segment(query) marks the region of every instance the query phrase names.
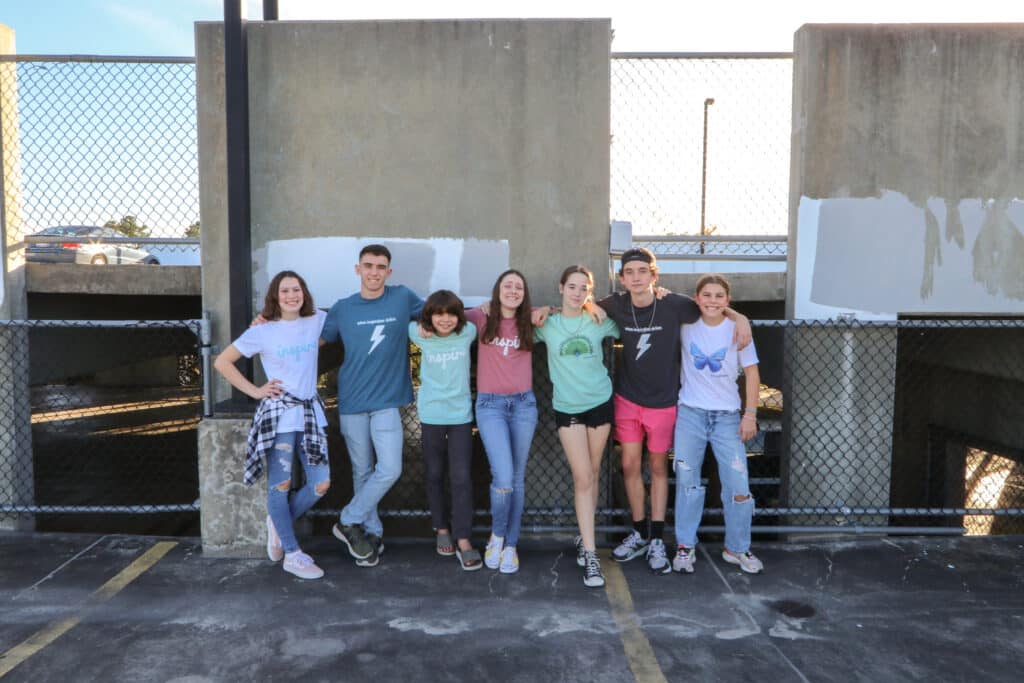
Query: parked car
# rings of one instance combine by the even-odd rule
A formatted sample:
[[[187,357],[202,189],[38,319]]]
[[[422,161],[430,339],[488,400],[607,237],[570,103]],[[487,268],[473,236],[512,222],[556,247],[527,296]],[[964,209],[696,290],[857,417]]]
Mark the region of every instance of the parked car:
[[[126,238],[124,234],[113,228],[94,226],[54,226],[33,234],[33,236],[66,237],[66,241],[55,243],[29,243],[26,248],[26,260],[32,262],[93,264],[93,265],[116,264],[142,264],[159,265],[159,260],[151,254],[134,244],[104,242],[110,238]]]

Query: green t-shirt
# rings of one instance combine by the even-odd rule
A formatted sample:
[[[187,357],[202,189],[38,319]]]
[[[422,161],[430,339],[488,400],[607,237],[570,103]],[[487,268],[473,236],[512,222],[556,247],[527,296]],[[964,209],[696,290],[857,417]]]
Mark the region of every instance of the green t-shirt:
[[[603,362],[602,342],[605,337],[619,338],[619,328],[609,317],[601,325],[595,324],[588,314],[584,313],[580,317],[566,318],[561,314],[551,315],[543,326],[535,329],[535,340],[546,344],[549,375],[553,385],[553,406],[556,411],[573,414],[585,412],[607,401],[612,393],[612,381]]]
[[[435,335],[426,339],[420,337],[416,321],[408,324],[409,339],[421,349],[420,379],[421,383],[416,400],[419,417],[422,423],[436,425],[468,424],[473,421],[470,386],[470,347],[476,337],[477,331],[474,325],[468,322],[460,333],[453,333],[446,337]]]

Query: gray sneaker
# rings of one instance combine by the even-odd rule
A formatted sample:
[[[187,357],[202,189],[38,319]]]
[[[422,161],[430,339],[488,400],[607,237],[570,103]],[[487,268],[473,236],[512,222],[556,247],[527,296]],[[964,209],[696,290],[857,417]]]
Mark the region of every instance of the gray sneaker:
[[[624,562],[631,560],[645,553],[647,549],[648,543],[635,529],[612,551],[612,556],[615,561]]]
[[[376,554],[374,545],[370,543],[361,525],[356,524],[350,525],[343,525],[335,524],[332,529],[333,535],[347,546],[349,553],[357,560],[364,560]]]
[[[368,532],[366,535],[367,539],[374,548],[375,548],[378,555],[382,555],[384,551],[384,546],[382,538],[373,533]]]
[[[647,550],[647,563],[652,573],[659,574],[665,574],[672,572],[672,567],[667,557],[665,546],[662,539],[652,539]]]
[[[371,554],[365,558],[359,558],[355,560],[355,564],[360,567],[374,567],[378,565],[380,561],[380,555],[375,547],[371,546],[372,550]]]
[[[757,574],[763,572],[763,564],[758,558],[749,552],[735,554],[723,548],[722,557],[727,563],[738,565],[745,573]]]
[[[684,573],[694,573],[695,553],[694,548],[680,545],[677,548],[676,554],[672,562],[672,569],[677,572]]]

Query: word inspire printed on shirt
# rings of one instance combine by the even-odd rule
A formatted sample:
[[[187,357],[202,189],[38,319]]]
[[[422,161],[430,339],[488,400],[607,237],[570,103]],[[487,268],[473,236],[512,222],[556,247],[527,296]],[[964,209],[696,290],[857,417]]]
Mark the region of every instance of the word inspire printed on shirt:
[[[498,347],[503,348],[503,355],[508,356],[510,348],[516,350],[520,348],[519,335],[511,339],[502,337],[500,338],[497,337],[490,341],[489,344]]]
[[[275,354],[280,358],[285,358],[290,357],[297,362],[301,354],[313,351],[319,346],[316,342],[309,342],[304,344],[298,344],[278,347]]]
[[[426,354],[426,361],[430,364],[440,364],[442,369],[446,368],[447,362],[460,360],[466,357],[468,352],[464,350],[460,350],[458,351],[451,351]]]

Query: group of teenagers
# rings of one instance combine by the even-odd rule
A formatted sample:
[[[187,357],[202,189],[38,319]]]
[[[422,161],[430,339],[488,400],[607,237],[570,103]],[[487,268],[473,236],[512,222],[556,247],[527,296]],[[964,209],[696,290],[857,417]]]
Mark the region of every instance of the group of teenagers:
[[[605,585],[594,537],[600,466],[612,428],[622,450],[622,468],[634,528],[610,554],[620,563],[644,556],[652,573],[694,572],[698,527],[705,507],[700,468],[709,442],[719,467],[726,532],[722,558],[749,573],[760,573],[764,565],[749,551],[754,501],[749,488],[744,442],[755,435],[759,379],[749,320],[730,308],[730,285],[720,274],[703,275],[692,298],[657,288],[657,262],[651,251],[637,247],[623,253],[618,278],[626,291],[593,301],[594,275],[584,266],[570,266],[560,275],[560,307],[532,307],[526,278],[514,269],[499,274],[488,302],[468,310],[454,292],[440,289],[423,300],[406,286],[385,284],[391,273],[391,252],[381,244],[363,246],[355,268],[361,291],[335,303],[327,313],[317,308],[302,276],[283,270],[271,280],[262,310],[252,325],[217,357],[214,367],[236,388],[258,401],[246,445],[245,482],[251,485],[267,474],[267,554],[288,572],[303,579],[319,579],[324,573],[300,547],[292,525],[330,488],[325,408],[316,390],[319,346],[341,341],[345,355],[338,372],[339,425],[352,464],[353,494],[332,530],[361,568],[377,566],[384,551],[383,528],[377,506],[402,473],[403,425],[399,409],[414,401],[407,342],[421,348],[420,383],[416,396],[436,553],[456,556],[463,570],[519,571],[517,547],[524,508],[525,475],[538,416],[532,376],[532,353],[540,342],[546,350],[556,428],[573,480],[579,533],[574,540],[585,586]],[[491,532],[482,556],[472,543],[473,493],[471,473],[473,412],[469,350],[477,342],[475,421],[490,465]],[[669,450],[676,470],[675,553],[670,561],[663,538],[668,496]],[[613,382],[603,361],[605,337],[620,338],[624,350]],[[235,363],[258,354],[268,381],[259,386],[248,380]],[[648,518],[642,468],[645,441],[650,475],[650,514]],[[305,484],[293,491],[291,470],[296,462],[303,468]],[[745,380],[745,406],[736,383],[742,367]]]

